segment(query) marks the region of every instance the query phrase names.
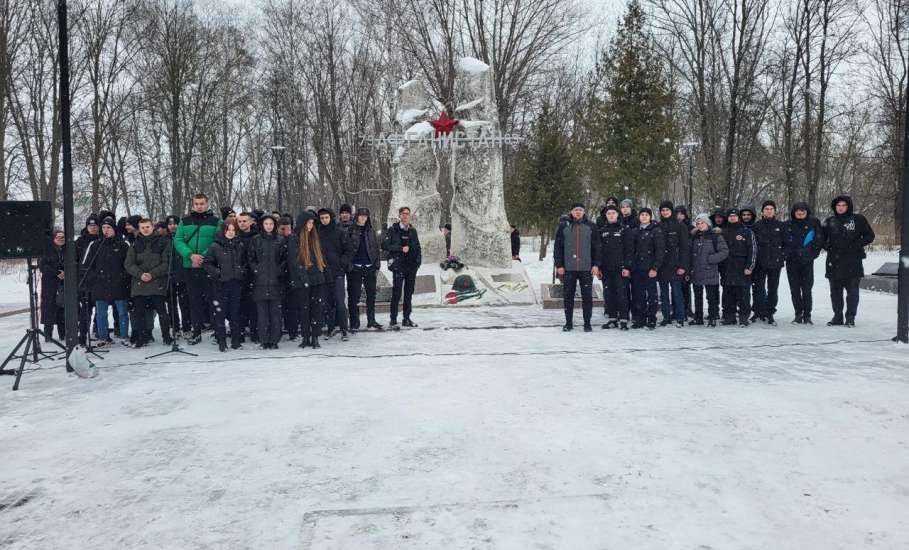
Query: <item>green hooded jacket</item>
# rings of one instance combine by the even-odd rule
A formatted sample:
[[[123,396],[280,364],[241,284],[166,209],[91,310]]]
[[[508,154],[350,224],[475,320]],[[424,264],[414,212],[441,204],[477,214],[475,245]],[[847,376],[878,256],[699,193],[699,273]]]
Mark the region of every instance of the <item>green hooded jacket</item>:
[[[176,251],[182,258],[184,268],[193,269],[191,257],[194,253],[205,256],[210,245],[213,241],[222,224],[222,220],[218,219],[210,210],[201,214],[193,212],[182,218],[174,235],[174,244]],[[201,264],[198,269],[202,269]]]

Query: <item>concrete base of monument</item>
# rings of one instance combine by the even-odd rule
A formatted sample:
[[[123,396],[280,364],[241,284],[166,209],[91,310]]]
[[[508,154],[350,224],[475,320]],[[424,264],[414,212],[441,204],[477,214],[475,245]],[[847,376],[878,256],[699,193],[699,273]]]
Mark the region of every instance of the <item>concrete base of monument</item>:
[[[521,262],[514,261],[510,269],[474,267],[466,266],[458,271],[442,269],[439,264],[423,264],[417,275],[412,302],[414,308],[443,307],[458,307],[488,305],[531,305],[539,303],[539,297],[535,292],[529,276]],[[392,274],[384,264],[378,275],[377,290],[376,311],[381,313],[388,312],[392,291]],[[365,313],[365,291],[359,305],[360,312]]]
[[[564,285],[543,283],[540,292],[543,309],[562,309],[564,304]],[[603,289],[602,285],[599,281],[595,280],[593,286],[593,303],[594,309],[603,308],[605,304],[603,297]],[[582,307],[580,288],[577,288],[575,298],[575,308],[578,309]]]
[[[872,274],[861,279],[860,284],[860,289],[894,294],[898,294],[898,272],[899,264],[896,262],[884,263],[877,271]]]

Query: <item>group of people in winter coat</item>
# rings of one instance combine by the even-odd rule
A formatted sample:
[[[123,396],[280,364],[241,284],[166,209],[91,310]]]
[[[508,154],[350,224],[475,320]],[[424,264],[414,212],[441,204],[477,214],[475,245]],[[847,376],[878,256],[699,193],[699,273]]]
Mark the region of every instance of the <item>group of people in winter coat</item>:
[[[142,347],[154,341],[152,333],[157,315],[163,343],[170,346],[181,333],[191,345],[200,343],[203,330],[210,327],[221,351],[240,348],[247,337],[264,349],[275,349],[285,333],[290,342],[302,337],[300,347],[318,348],[323,329],[331,336],[338,327],[342,340],[347,340],[349,331],[360,329],[359,303],[365,286],[367,329],[383,330],[375,315],[377,276],[384,251],[393,275],[390,326],[398,329],[398,309],[403,300],[403,326],[416,326],[411,319],[413,286],[421,261],[420,244],[416,229],[410,225],[410,208],[401,207],[398,221],[386,230],[381,245],[367,208],[354,209],[343,204],[339,220],[329,208],[302,210],[295,221],[287,214],[222,210],[220,219],[211,212],[207,196],[198,193],[192,200],[192,211],[182,218],[171,216],[157,224],[139,215],[116,222],[111,211],[90,216],[75,244],[79,261],[80,343],[85,346],[94,334],[97,348],[114,343],[108,316],[112,308],[115,335],[125,346]],[[65,237],[62,231],[53,232],[53,249],[39,262],[42,275],[41,316],[47,338],[52,336],[55,325],[61,338],[65,336],[62,299]],[[94,312],[94,327],[88,326]]]
[[[776,326],[779,280],[785,266],[795,313],[792,323],[812,325],[812,294],[815,260],[826,249],[826,276],[829,280],[833,317],[827,325],[855,326],[866,245],[873,243],[875,235],[865,216],[855,213],[851,197],[842,194],[831,201],[832,214],[821,223],[806,202],[793,203],[786,221],[779,220],[775,201],[765,200],[759,215],[753,208],[717,209],[712,215],[700,214],[690,223],[687,209],[663,200],[656,217],[649,207],[635,213],[632,201],[609,198],[595,222],[589,220],[583,203],[572,204],[569,214],[561,218],[555,237],[554,266],[564,286],[565,331],[573,330],[574,302],[579,287],[581,295],[584,331],[592,331],[593,278],[602,278],[607,321],[602,329],[657,328],[657,312],[661,313],[660,325],[738,325],[744,327],[758,320]]]

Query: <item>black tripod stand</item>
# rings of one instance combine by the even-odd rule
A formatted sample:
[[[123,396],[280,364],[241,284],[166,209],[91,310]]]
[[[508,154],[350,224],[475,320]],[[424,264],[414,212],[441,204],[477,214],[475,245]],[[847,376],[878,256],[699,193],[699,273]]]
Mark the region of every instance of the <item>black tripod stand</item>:
[[[171,349],[165,352],[146,357],[146,359],[150,359],[165,356],[172,353],[185,355],[195,357],[199,355],[182,350],[178,345],[176,336],[177,330],[176,318],[175,316],[178,299],[170,300],[173,284],[172,271],[175,254],[175,247],[173,241],[174,237],[172,234],[168,262],[168,271],[165,297],[168,305],[172,335],[172,342]]]
[[[41,350],[40,336],[45,336],[46,341],[58,347],[65,352],[65,346],[42,331],[38,328],[37,313],[37,299],[35,294],[34,273],[36,268],[32,263],[32,259],[26,259],[28,270],[30,325],[25,334],[0,366],[0,374],[16,376],[12,390],[17,391],[19,386],[26,362],[31,354],[31,362],[36,363],[42,360],[55,358],[58,354]],[[20,360],[19,368],[15,370],[3,369],[9,362],[17,359]],[[25,346],[21,355],[16,355],[24,344]]]
[[[81,304],[80,323],[84,322],[87,327],[85,349],[87,355],[92,355],[98,359],[103,359],[100,354],[109,352],[111,350],[96,350],[92,343],[92,336],[94,329],[92,321],[92,311],[90,294],[84,291],[84,286],[89,274],[95,269],[94,265],[102,246],[104,246],[104,239],[99,238],[95,243],[94,252],[91,261],[86,262],[86,269],[79,280],[78,289]],[[107,315],[106,311],[103,315]]]

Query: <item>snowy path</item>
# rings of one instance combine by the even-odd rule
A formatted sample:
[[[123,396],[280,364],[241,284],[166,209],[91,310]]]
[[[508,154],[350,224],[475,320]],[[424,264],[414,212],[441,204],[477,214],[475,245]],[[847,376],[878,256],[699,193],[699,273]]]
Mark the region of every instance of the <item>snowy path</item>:
[[[0,549],[178,549],[643,548],[663,549],[728,548],[907,548],[909,541],[909,366],[907,348],[890,343],[895,323],[895,297],[864,292],[857,329],[825,327],[830,304],[821,274],[815,288],[817,327],[793,326],[784,282],[780,327],[660,329],[654,332],[559,333],[560,312],[514,307],[419,312],[418,323],[433,330],[357,335],[349,343],[327,342],[318,355],[286,345],[274,352],[247,350],[222,355],[204,343],[198,359],[142,361],[142,350],[117,350],[106,356],[97,380],[76,380],[49,364],[26,374],[19,393],[0,388],[0,460]],[[0,347],[5,350],[21,335],[23,316],[0,319]],[[504,328],[443,330],[477,325]]]

